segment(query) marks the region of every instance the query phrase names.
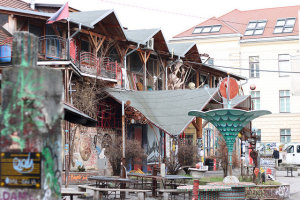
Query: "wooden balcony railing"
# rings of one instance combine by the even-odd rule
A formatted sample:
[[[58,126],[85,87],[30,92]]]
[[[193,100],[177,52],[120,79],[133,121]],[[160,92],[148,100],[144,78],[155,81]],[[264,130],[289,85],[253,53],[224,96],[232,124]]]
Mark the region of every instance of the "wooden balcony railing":
[[[39,38],[39,55],[38,59],[41,61],[50,60],[67,60],[68,58],[68,40],[62,37],[57,36],[53,35],[47,35]]]

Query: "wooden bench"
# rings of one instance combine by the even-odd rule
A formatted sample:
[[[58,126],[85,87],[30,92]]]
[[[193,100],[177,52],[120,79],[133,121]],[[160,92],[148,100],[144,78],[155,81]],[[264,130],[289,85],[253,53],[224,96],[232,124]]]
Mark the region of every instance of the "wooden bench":
[[[80,195],[87,195],[87,193],[82,191],[76,191],[75,189],[71,188],[61,188],[61,192],[62,196],[70,196],[70,199],[73,200],[73,196]]]
[[[144,200],[147,192],[151,192],[151,190],[146,190],[128,189],[110,188],[103,188],[95,187],[87,185],[78,185],[79,190],[83,191],[84,190],[89,189],[94,191],[94,194],[93,199],[96,200],[103,199],[103,194],[106,192],[128,192],[137,193],[138,195],[138,200]]]
[[[185,193],[188,193],[189,197],[187,198],[190,199],[190,192],[186,191],[180,191],[176,189],[159,189],[157,190],[161,197],[162,195],[163,199],[164,200],[168,200],[170,195],[172,200],[172,197],[175,192],[176,193],[183,193],[184,195],[184,200],[185,198]]]

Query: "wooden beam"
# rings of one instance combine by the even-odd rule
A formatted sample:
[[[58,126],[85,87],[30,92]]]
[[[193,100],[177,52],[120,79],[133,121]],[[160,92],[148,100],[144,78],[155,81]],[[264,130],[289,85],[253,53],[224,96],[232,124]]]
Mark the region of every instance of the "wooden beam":
[[[95,33],[95,32],[82,29],[81,28],[80,32],[85,34],[90,35],[96,36],[101,38],[105,36],[98,33]],[[78,30],[78,28],[75,28],[75,30]]]
[[[200,130],[200,128],[195,121],[192,121],[193,126],[197,129],[195,130],[198,131]]]
[[[61,36],[58,31],[57,29],[57,25],[53,23],[52,22],[52,27],[54,31],[57,36]]]
[[[96,52],[100,51],[99,50],[106,38],[106,36],[104,36],[98,44],[97,49],[96,47]]]

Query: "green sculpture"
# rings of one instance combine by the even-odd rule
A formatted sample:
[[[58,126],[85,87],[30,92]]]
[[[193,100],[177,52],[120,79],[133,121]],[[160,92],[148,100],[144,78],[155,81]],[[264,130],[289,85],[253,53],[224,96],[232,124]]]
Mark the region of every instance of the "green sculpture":
[[[254,111],[246,111],[238,109],[214,109],[216,110],[211,110],[206,112],[198,111],[189,111],[188,115],[202,118],[210,122],[211,123],[218,129],[225,139],[228,150],[228,156],[229,164],[231,170],[232,163],[232,156],[233,148],[236,138],[238,134],[242,129],[244,127],[252,120],[263,115],[270,114],[272,113],[269,111],[264,110]],[[230,169],[230,176],[232,175],[232,173]]]

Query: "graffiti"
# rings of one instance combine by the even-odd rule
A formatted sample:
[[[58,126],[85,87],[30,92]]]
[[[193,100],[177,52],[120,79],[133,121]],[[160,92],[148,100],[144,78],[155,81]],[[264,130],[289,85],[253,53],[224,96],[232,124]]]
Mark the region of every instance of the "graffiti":
[[[283,185],[281,186],[277,189],[275,193],[280,197],[289,197],[290,193],[290,188],[288,187],[289,186]]]
[[[284,199],[289,198],[290,194],[290,189],[289,185],[283,185],[279,186],[266,186],[260,187],[262,186],[251,187],[246,189],[246,198],[249,199],[263,199],[267,198],[278,199]]]
[[[51,149],[49,146],[45,146],[43,149],[42,153],[44,158],[44,170],[46,177],[44,180],[44,192],[45,192],[43,200],[49,199],[50,196],[52,196],[52,191],[53,191],[55,196],[60,197],[60,182],[59,184],[60,173],[58,165],[58,160],[56,156],[54,155],[53,154]]]
[[[21,159],[17,158],[17,157],[13,159],[13,168],[20,173],[29,173],[33,171],[34,167],[33,161],[34,160],[30,159],[30,153],[28,153],[28,155],[27,159]]]
[[[26,191],[5,191],[1,192],[0,190],[0,200],[35,200],[39,198],[36,198],[30,193]]]

